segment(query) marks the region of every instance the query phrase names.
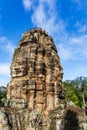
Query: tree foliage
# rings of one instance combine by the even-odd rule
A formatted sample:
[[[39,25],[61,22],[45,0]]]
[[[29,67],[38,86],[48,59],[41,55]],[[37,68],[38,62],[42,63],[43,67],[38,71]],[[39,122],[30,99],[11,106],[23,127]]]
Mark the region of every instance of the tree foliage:
[[[0,86],[0,99],[5,98],[6,98],[7,91],[5,87],[4,86]]]
[[[63,82],[63,84],[66,90],[66,94],[65,98],[68,103],[70,101],[75,102],[73,103],[79,107],[83,107],[82,106],[86,105],[87,99],[87,77],[78,77],[74,80],[67,80]]]

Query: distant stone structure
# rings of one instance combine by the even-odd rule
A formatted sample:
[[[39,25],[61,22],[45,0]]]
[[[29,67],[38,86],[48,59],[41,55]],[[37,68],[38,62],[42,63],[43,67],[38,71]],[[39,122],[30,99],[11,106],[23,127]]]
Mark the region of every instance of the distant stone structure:
[[[36,28],[26,32],[22,35],[22,39],[20,41],[17,49],[15,50],[11,66],[11,80],[7,88],[7,100],[5,103],[5,107],[0,108],[0,130],[63,130],[62,120],[64,113],[65,102],[64,99],[64,89],[62,85],[62,81],[63,71],[57,51],[53,40],[45,31],[40,28]]]

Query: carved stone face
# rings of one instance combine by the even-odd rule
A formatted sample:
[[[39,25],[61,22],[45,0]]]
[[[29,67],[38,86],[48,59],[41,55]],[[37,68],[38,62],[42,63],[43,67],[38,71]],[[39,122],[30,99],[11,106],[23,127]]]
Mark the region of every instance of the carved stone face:
[[[54,43],[51,37],[44,33],[43,31],[39,30],[33,30],[24,34],[21,41],[20,42],[18,47],[15,51],[11,67],[11,70],[12,82],[14,85],[14,90],[11,91],[11,98],[14,99],[20,98],[21,99],[25,99],[27,100],[28,108],[29,110],[33,110],[34,108],[38,111],[48,110],[47,111],[53,110],[58,103],[58,98],[59,94],[57,90],[58,90],[59,86],[62,90],[62,85],[58,86],[55,84],[60,82],[61,84],[62,76],[62,68],[59,60],[59,56],[57,55],[57,51],[55,47]],[[27,80],[28,83],[26,84],[21,82]],[[10,86],[9,89],[11,86],[11,84],[8,86]],[[16,82],[17,84],[14,83]],[[43,99],[44,96],[44,101]],[[54,104],[55,101],[55,106]]]
[[[27,75],[27,64],[24,64],[23,61],[19,62],[21,61],[17,62],[16,62],[14,66],[12,66],[11,74],[13,78],[18,77],[24,76]]]

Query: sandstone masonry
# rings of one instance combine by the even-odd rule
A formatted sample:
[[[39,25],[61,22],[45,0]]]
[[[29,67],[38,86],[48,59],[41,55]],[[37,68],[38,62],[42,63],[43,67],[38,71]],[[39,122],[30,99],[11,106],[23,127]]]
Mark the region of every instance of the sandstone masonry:
[[[0,111],[1,112],[0,117],[0,130],[63,130],[62,119],[64,112],[65,103],[64,102],[64,89],[61,82],[62,82],[63,71],[58,54],[57,55],[57,50],[53,40],[45,31],[40,28],[36,28],[24,33],[22,36],[22,38],[19,42],[18,48],[16,49],[15,50],[11,66],[11,80],[7,88],[7,101],[3,102],[5,103],[5,107],[2,107]],[[3,117],[3,122],[2,120]]]

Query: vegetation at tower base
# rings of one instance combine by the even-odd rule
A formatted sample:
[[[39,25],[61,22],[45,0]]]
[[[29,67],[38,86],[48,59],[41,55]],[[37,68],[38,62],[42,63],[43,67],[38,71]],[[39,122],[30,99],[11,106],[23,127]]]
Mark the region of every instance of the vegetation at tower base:
[[[6,98],[7,88],[3,86],[0,86],[0,99],[5,98]]]
[[[63,82],[63,84],[66,90],[66,93],[65,98],[66,102],[68,102],[72,101],[76,106],[81,108],[84,107],[86,108],[87,106],[87,77],[83,77],[82,76],[78,77],[76,79],[72,80],[67,80]]]
[[[63,71],[57,51],[53,40],[43,29],[39,28],[36,28],[24,33],[22,36],[22,38],[19,43],[17,48],[14,53],[12,63],[10,68],[11,70],[11,80],[8,85],[7,88],[7,100],[4,101],[4,107],[0,107],[0,130],[67,130],[74,130],[70,128],[71,121],[70,123],[71,119],[69,115],[71,115],[73,121],[72,128],[78,129],[80,127],[79,124],[81,121],[78,116],[75,109],[72,115],[72,113],[72,112],[71,108],[65,108],[66,104],[64,97],[65,97],[65,90],[62,84],[62,81]],[[75,119],[76,123],[74,126],[74,121]],[[74,115],[74,119],[72,116],[73,115]]]

